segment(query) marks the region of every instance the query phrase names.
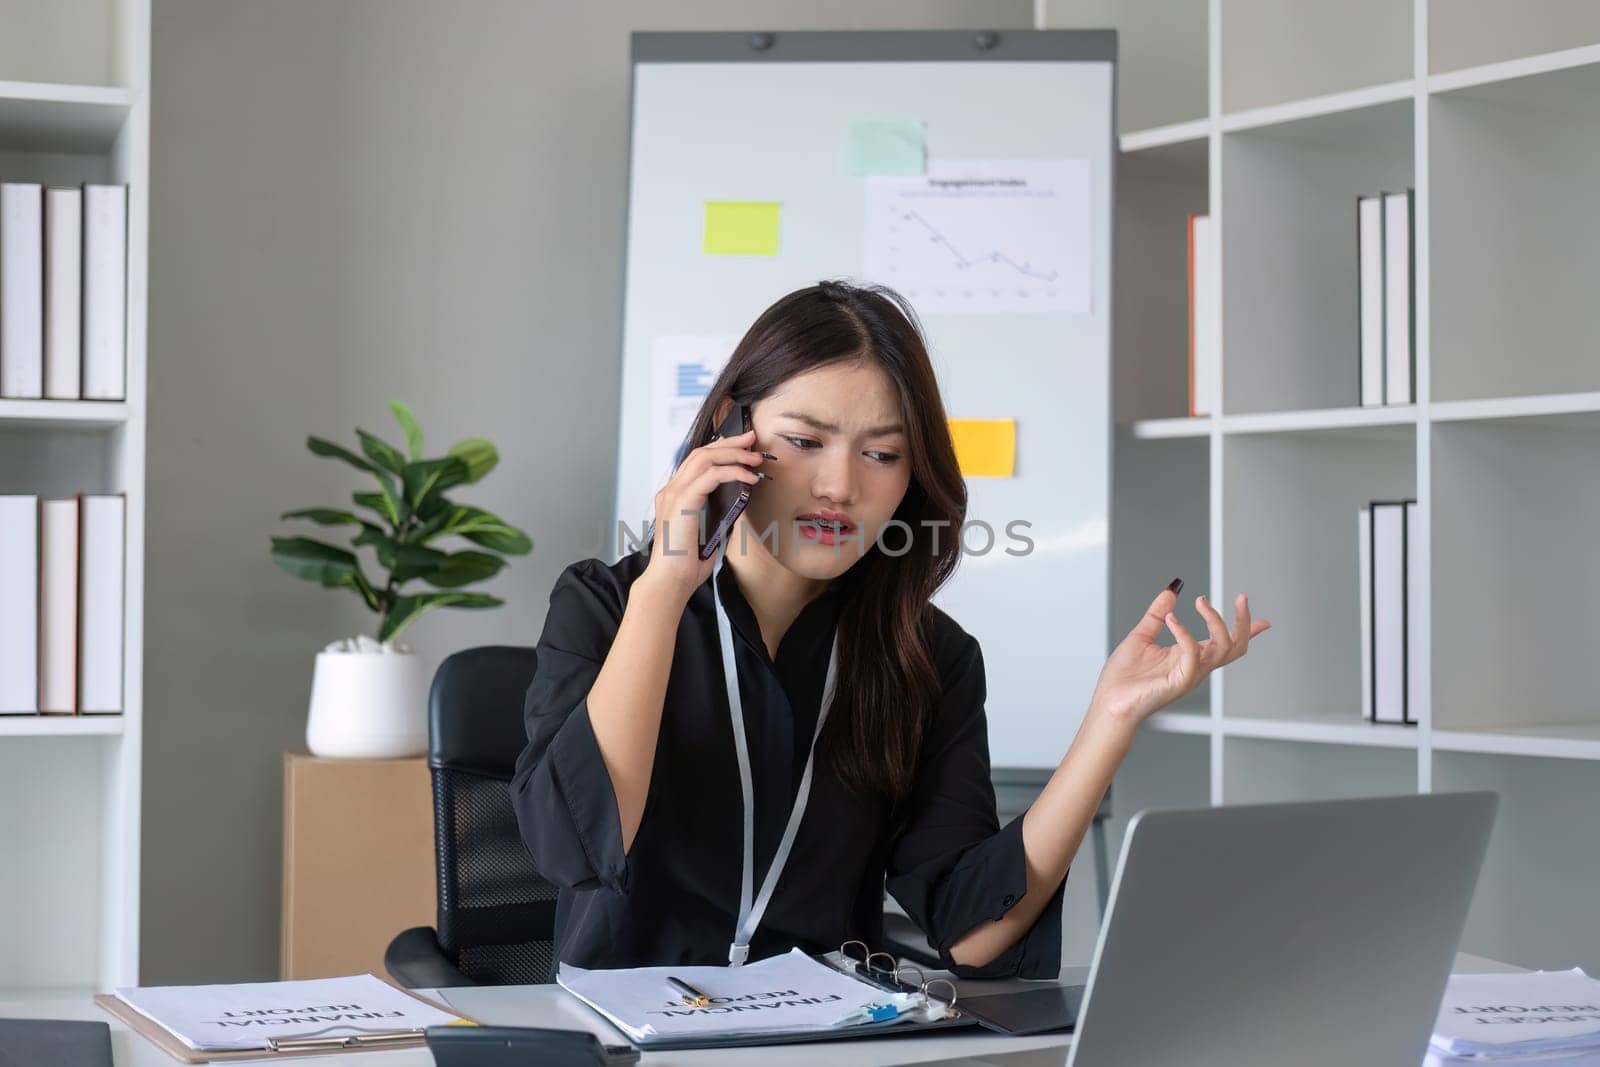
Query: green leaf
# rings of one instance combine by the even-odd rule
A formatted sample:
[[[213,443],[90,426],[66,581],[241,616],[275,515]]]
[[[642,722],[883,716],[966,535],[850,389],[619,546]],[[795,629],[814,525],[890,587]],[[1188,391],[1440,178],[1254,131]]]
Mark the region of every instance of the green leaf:
[[[354,502],[375,512],[384,518],[393,526],[398,527],[402,521],[396,501],[386,490],[377,492],[357,492],[352,495]]]
[[[449,556],[441,551],[416,545],[398,544],[391,547],[380,546],[378,552],[380,561],[391,570],[391,581],[401,583],[417,578],[426,578],[446,565]]]
[[[356,432],[361,442],[363,452],[382,468],[396,475],[403,475],[407,462],[404,454],[387,442],[358,428]]]
[[[341,446],[318,437],[311,436],[307,438],[307,447],[316,455],[341,459],[356,468],[379,476],[381,480],[383,476],[379,468],[369,461],[353,453]]]
[[[391,400],[388,405],[406,436],[411,461],[421,459],[423,447],[423,435],[419,425],[410,407],[403,402],[396,400]]]
[[[478,609],[500,606],[504,602],[496,597],[478,593],[444,592],[399,596],[395,598],[394,604],[382,622],[378,636],[380,642],[391,640],[424,611],[434,607],[454,607]]]
[[[483,509],[465,505],[450,505],[413,530],[407,539],[417,543],[426,543],[445,536],[458,535],[486,547],[506,554],[521,555],[531,551],[532,543],[526,534]]]
[[[350,551],[308,538],[298,537],[272,537],[272,557],[281,568],[298,577],[318,582],[326,587],[336,587],[353,583],[353,576],[359,569],[358,560]]]
[[[378,531],[380,528],[350,512],[332,508],[310,508],[282,513],[279,519],[288,519],[301,518],[308,519],[320,525],[350,525],[361,526],[367,531]],[[361,543],[358,537],[357,544]]]
[[[494,445],[486,439],[478,437],[471,437],[458,442],[449,449],[447,455],[463,460],[468,468],[467,482],[475,483],[489,473],[498,463],[498,454]]]
[[[488,553],[466,550],[449,555],[438,568],[431,573],[418,575],[424,580],[438,588],[455,588],[493,577],[507,564],[498,556]]]
[[[413,462],[406,466],[403,477],[407,502],[414,511],[421,513],[425,505],[449,488],[470,480],[470,469],[464,460],[448,456],[443,458]]]

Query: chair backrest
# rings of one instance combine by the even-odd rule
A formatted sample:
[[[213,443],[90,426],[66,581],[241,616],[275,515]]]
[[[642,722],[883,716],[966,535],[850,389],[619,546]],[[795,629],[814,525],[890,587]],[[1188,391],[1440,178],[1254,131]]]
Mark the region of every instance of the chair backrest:
[[[508,790],[516,760],[526,741],[523,719],[524,698],[537,666],[534,648],[485,645],[452,654],[438,667],[430,692],[430,768],[433,785],[438,903],[436,936],[441,950],[461,973],[481,984],[524,984],[552,982],[556,887],[538,876],[523,842]]]

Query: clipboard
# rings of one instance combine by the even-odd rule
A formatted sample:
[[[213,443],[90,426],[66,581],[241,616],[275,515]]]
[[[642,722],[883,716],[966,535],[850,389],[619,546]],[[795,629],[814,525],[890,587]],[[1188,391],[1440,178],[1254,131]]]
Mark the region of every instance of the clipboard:
[[[96,994],[93,999],[96,1004],[138,1034],[183,1064],[302,1057],[371,1050],[425,1047],[425,1030],[421,1028],[336,1037],[291,1039],[270,1042],[267,1048],[235,1050],[210,1050],[192,1049],[154,1020],[138,1011],[114,994]],[[413,991],[387,983],[400,992],[429,1006],[461,1017],[464,1022],[451,1025],[478,1026],[477,1021],[464,1016],[454,1008],[419,995]]]
[[[864,942],[847,940],[835,954],[810,957],[825,967],[858,981],[865,987],[891,993],[909,993],[943,1001],[949,1014],[935,1021],[894,1021],[850,1025],[827,1030],[771,1031],[755,1034],[700,1035],[660,1038],[641,1042],[619,1028],[601,1012],[578,997],[573,996],[632,1047],[648,1053],[719,1048],[757,1048],[772,1045],[917,1036],[947,1030],[980,1026],[981,1019],[957,1007],[958,994],[953,983],[943,978],[913,982],[903,981],[902,974],[922,970],[911,964],[902,965],[889,953],[871,952]],[[936,984],[948,987],[948,997],[936,997],[929,988]],[[860,957],[851,954],[850,946],[860,946]],[[873,962],[887,959],[886,965]]]

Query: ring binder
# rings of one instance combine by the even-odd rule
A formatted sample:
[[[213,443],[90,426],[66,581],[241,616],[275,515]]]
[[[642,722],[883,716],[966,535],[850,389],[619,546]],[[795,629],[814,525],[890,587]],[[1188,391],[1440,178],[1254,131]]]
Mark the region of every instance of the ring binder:
[[[923,971],[914,964],[903,965],[889,952],[872,952],[866,944],[859,940],[848,940],[841,944],[839,951],[842,958],[853,963],[855,976],[888,992],[920,994],[926,1000],[937,1000],[955,1015],[960,1013],[956,1010],[958,992],[953,982],[943,978],[926,979]],[[911,985],[900,980],[902,970],[915,970],[922,981]],[[930,987],[941,983],[950,990],[948,999],[937,997],[930,991]],[[875,967],[871,961],[879,957],[887,958],[892,966],[886,968]],[[852,945],[859,945],[864,956],[858,961],[849,951]]]

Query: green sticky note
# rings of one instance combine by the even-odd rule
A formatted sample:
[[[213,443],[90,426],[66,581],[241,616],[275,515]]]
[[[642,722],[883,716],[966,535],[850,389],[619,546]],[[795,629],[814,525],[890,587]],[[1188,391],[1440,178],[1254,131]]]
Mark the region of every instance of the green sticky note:
[[[847,170],[852,175],[908,176],[925,174],[926,158],[924,124],[920,121],[893,121],[863,120],[852,123],[849,132]]]
[[[777,256],[779,247],[779,227],[781,202],[752,202],[708,201],[705,205],[703,253],[711,255]]]

